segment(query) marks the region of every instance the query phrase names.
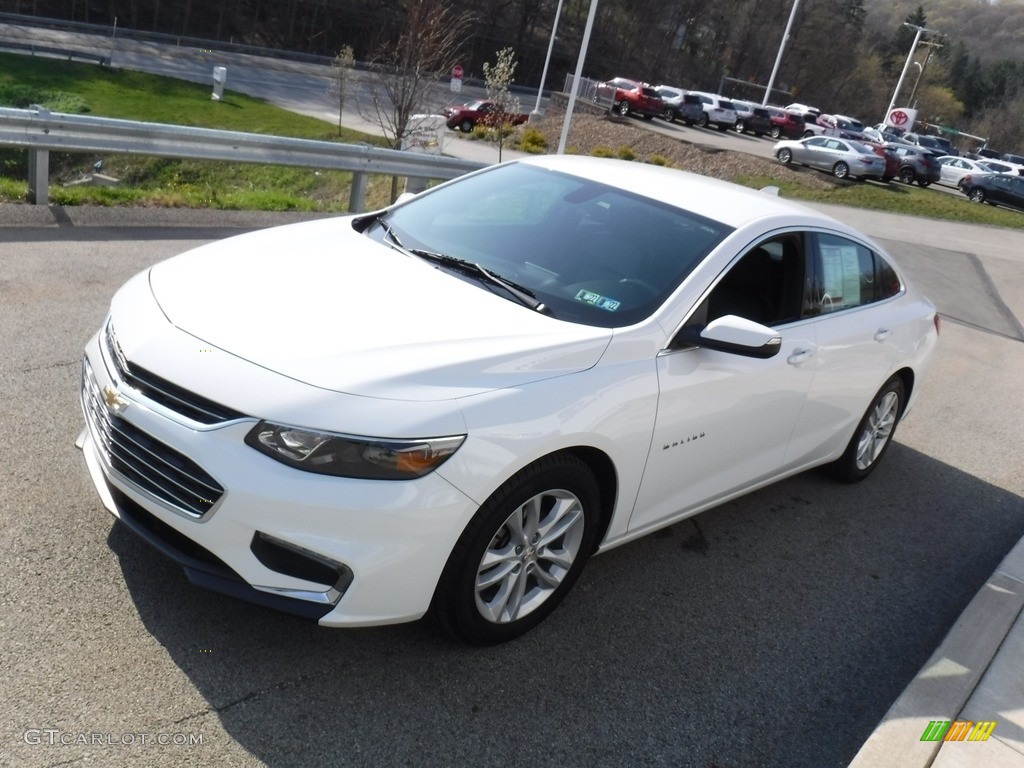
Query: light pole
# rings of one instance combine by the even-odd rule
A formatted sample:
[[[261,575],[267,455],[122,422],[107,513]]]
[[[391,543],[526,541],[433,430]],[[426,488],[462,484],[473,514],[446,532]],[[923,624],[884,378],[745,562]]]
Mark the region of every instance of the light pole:
[[[569,97],[557,151],[559,155],[564,154],[565,146],[567,141],[572,114],[579,89],[583,66],[596,13],[598,0],[591,0],[590,7],[579,54],[571,92]]]
[[[557,29],[563,0],[558,0],[551,36],[539,86],[535,108],[531,113],[532,116],[539,115],[543,90],[556,36]]]
[[[781,62],[799,4],[800,0],[794,0],[791,12],[780,45],[776,60],[762,102],[762,106],[767,105]]]
[[[887,123],[890,114],[895,106],[899,92],[912,61],[921,37],[924,32],[928,32],[941,35],[942,33],[919,26],[907,23],[903,25],[916,29],[916,34],[905,64],[888,107],[882,121],[883,125]]]
[[[915,61],[914,63],[919,69],[919,73],[907,102],[912,108],[916,108],[914,102],[917,91],[925,70],[929,62],[932,52],[932,48],[938,48],[942,47],[940,44],[927,42],[920,43],[929,48],[924,61],[923,65]]]

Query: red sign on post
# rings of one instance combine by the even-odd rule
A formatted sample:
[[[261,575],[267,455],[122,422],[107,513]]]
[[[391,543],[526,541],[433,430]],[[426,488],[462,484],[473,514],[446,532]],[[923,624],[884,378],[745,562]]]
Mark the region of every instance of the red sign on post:
[[[907,123],[909,116],[902,110],[894,110],[890,116],[890,120],[895,126],[900,127]]]
[[[464,70],[461,64],[457,64],[453,66],[451,74],[453,78],[458,79],[462,79],[464,72]]]

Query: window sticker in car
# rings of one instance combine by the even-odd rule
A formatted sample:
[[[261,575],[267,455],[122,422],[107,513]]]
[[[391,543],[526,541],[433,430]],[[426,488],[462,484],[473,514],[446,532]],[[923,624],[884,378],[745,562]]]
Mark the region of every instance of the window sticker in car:
[[[821,243],[820,248],[824,288],[824,295],[822,299],[822,310],[826,312],[833,311],[848,306],[856,306],[861,303],[860,290],[860,268],[856,245],[828,245]]]
[[[584,289],[579,291],[574,298],[578,301],[588,304],[607,311],[614,312],[620,307],[621,302]]]

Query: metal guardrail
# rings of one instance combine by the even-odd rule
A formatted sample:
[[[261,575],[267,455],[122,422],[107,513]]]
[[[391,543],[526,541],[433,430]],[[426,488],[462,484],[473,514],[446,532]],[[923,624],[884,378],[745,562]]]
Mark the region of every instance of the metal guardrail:
[[[0,108],[0,146],[23,148],[29,150],[29,194],[31,202],[42,205],[48,202],[49,152],[98,152],[306,167],[320,169],[353,172],[349,211],[363,212],[368,174],[402,176],[425,183],[429,180],[448,180],[485,166],[480,163],[453,158],[356,145],[238,132],[56,113],[41,109],[28,110]]]
[[[69,61],[76,60],[84,60],[93,61],[102,66],[108,66],[110,62],[110,56],[85,51],[68,49],[30,43],[21,43],[9,41],[0,41],[0,50],[17,52],[22,53],[27,52],[30,56],[41,55],[65,59]]]

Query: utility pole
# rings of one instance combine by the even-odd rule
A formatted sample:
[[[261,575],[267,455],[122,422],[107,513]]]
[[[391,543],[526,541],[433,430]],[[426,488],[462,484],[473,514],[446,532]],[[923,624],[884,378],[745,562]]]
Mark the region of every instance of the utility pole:
[[[943,33],[905,22],[904,26],[910,27],[916,29],[915,37],[903,69],[888,107],[882,121],[883,125],[888,121],[889,115],[895,106],[899,92],[913,59],[914,54],[922,36],[926,32],[938,35],[942,35]]]
[[[799,4],[800,0],[794,0],[790,15],[786,26],[784,32],[775,63],[762,102],[762,106],[767,105],[770,99],[770,96],[782,59]]]

